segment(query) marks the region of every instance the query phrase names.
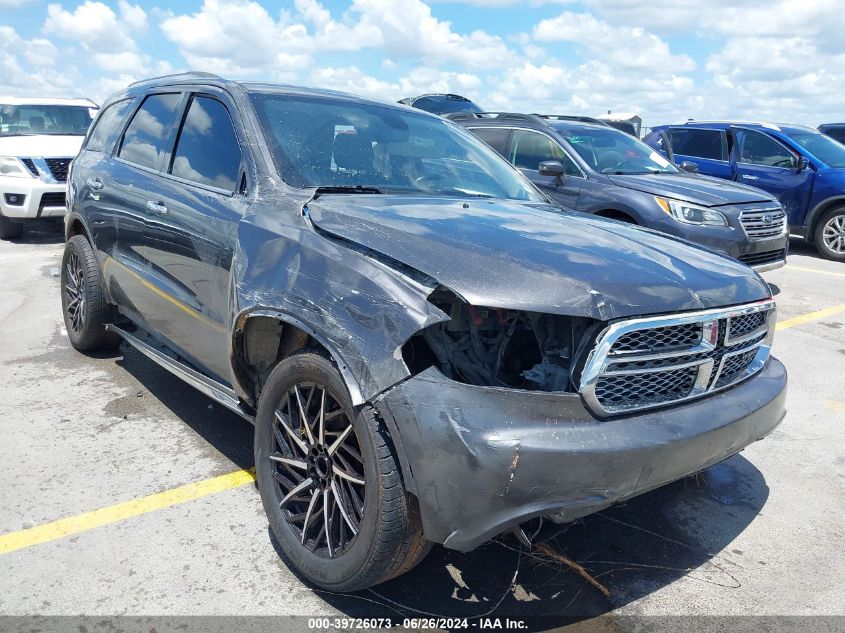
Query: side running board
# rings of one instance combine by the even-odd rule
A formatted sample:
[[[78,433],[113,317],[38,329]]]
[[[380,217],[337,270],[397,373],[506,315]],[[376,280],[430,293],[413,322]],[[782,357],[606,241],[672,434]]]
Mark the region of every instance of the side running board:
[[[218,403],[236,413],[253,424],[255,423],[254,416],[244,408],[232,389],[202,374],[142,341],[132,334],[112,324],[106,324],[106,329],[119,335],[129,344],[156,363]]]

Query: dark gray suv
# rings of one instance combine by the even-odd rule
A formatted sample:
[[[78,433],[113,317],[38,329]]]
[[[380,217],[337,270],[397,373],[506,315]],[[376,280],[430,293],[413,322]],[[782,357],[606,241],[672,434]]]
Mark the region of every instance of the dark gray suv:
[[[504,113],[458,113],[446,116],[472,131],[517,167],[538,187],[563,207],[634,223],[694,242],[737,259],[761,272],[784,266],[786,259],[788,239],[786,216],[779,202],[771,195],[759,189],[687,172],[677,167],[639,140],[599,122],[593,123],[566,117]]]
[[[420,562],[433,542],[465,552],[510,529],[529,547],[578,518],[721,461],[768,434],[785,416],[786,371],[771,354],[776,309],[767,284],[751,269],[720,255],[633,226],[558,209],[484,142],[436,115],[333,92],[226,80],[193,73],[136,83],[107,100],[71,169],[61,281],[64,318],[71,345],[84,352],[116,344],[118,336],[183,380],[255,424],[254,451],[257,482],[270,527],[290,563],[312,582],[335,592],[361,589],[397,576]]]

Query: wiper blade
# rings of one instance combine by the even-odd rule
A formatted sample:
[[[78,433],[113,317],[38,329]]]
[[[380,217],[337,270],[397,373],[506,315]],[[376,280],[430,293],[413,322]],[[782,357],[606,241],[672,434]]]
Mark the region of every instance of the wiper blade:
[[[356,186],[323,186],[317,187],[314,194],[314,198],[316,198],[323,194],[379,194],[384,193],[376,187],[355,185]]]

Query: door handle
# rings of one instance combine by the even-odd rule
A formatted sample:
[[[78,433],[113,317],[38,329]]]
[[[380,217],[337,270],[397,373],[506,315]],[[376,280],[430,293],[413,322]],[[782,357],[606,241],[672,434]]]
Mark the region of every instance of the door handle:
[[[146,208],[151,212],[163,215],[167,214],[168,210],[165,204],[161,202],[153,201],[148,201],[146,204]]]
[[[759,177],[751,175],[744,174],[743,173],[742,178],[746,180],[750,180],[754,181],[759,180]]]
[[[86,179],[86,183],[92,190],[97,191],[101,190],[104,186],[102,182],[101,182],[99,178],[93,179]]]

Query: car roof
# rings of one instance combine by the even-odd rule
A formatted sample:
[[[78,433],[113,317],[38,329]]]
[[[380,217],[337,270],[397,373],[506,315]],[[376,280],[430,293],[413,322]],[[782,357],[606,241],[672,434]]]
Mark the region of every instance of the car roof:
[[[234,92],[241,92],[275,94],[282,94],[328,98],[334,98],[350,101],[400,109],[410,109],[405,106],[338,91],[268,82],[230,80],[211,73],[199,72],[188,72],[151,78],[133,83],[110,97],[109,102],[123,98],[136,96],[154,88],[174,86],[216,86]],[[422,110],[413,109],[414,113],[422,115],[435,116]]]
[[[598,128],[603,130],[614,129],[608,123],[589,117],[574,115],[557,115],[529,114],[510,112],[458,112],[444,115],[449,119],[467,127],[476,127],[480,125],[504,126],[525,125],[537,129],[551,129],[557,131],[585,130]]]
[[[94,101],[84,98],[27,97],[0,96],[0,104],[17,106],[24,105],[61,105],[78,106],[92,108],[100,107]]]
[[[818,133],[814,128],[797,124],[788,124],[757,121],[743,121],[739,120],[731,121],[720,120],[716,121],[705,121],[689,120],[679,124],[672,124],[657,126],[651,129],[664,129],[668,127],[696,127],[718,129],[726,129],[734,126],[765,130],[776,132],[781,132],[786,134],[805,133],[809,132]]]

